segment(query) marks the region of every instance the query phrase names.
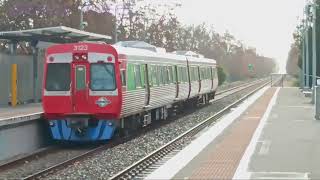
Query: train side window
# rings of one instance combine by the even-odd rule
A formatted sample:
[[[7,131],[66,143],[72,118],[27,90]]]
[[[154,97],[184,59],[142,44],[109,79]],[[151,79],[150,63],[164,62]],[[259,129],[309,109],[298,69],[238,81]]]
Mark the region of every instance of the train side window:
[[[178,79],[177,80],[178,76],[177,78],[178,74],[178,69],[177,68],[179,67],[175,66],[174,65],[173,74],[173,82],[176,83],[177,83]]]
[[[211,68],[212,67],[208,67],[207,69],[208,75],[208,79],[212,80],[210,79],[212,79]]]
[[[156,83],[158,87],[160,84],[160,76],[159,78],[160,72],[160,67],[158,66],[156,66],[155,71]]]
[[[181,71],[181,82],[184,83],[185,81],[185,75],[184,68],[182,67],[180,67]]]
[[[121,75],[121,80],[122,86],[124,86],[125,88],[126,84],[126,72],[123,68],[121,71],[120,77]]]
[[[164,77],[165,81],[165,84],[170,84],[169,76],[168,67],[166,66],[164,66],[164,71],[165,79]]]
[[[189,79],[188,78],[188,74],[187,67],[183,67],[184,75],[184,82],[187,83]]]
[[[141,72],[140,65],[135,65],[134,71],[135,75],[135,80],[136,88],[141,88],[142,87],[141,76]]]
[[[127,66],[127,86],[128,90],[134,90],[136,89],[135,78],[134,65],[129,63]]]
[[[148,74],[149,86],[152,87],[153,85],[153,79],[152,66],[150,65],[147,66]]]
[[[201,67],[200,70],[200,79],[203,80],[205,79],[205,75],[204,68]]]
[[[158,66],[158,70],[160,77],[159,75],[160,85],[166,84],[164,82],[164,77],[163,66]]]
[[[145,74],[146,70],[145,66],[146,68],[145,64],[141,65],[140,65],[141,79],[141,87],[143,87],[144,89],[145,85],[145,78],[146,80]]]
[[[195,81],[196,80],[195,76],[196,78],[195,73],[195,67],[191,67],[190,70],[190,75],[191,81]]]
[[[158,80],[157,67],[154,65],[152,65],[151,68],[152,76],[152,80],[153,86],[158,86]]]
[[[169,84],[173,83],[173,71],[172,66],[168,66],[168,70],[167,68],[168,74],[168,80]]]
[[[199,81],[199,67],[195,67],[195,75],[196,81]]]
[[[178,74],[177,78],[179,83],[183,82],[182,79],[182,67],[177,67],[177,74]]]
[[[167,73],[166,66],[161,66],[163,79],[163,84],[165,84],[163,85],[168,84],[167,79]]]
[[[216,77],[216,71],[215,73],[216,69],[212,67],[212,78],[215,79]]]

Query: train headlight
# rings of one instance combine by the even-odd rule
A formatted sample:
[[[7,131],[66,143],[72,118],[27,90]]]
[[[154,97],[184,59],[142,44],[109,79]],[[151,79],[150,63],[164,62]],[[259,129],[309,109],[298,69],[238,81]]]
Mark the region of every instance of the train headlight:
[[[49,121],[49,125],[50,127],[54,127],[55,125],[56,124],[52,121]]]
[[[82,60],[87,60],[87,54],[82,54],[81,56]]]
[[[74,55],[74,59],[76,60],[80,60],[80,56],[78,55]]]

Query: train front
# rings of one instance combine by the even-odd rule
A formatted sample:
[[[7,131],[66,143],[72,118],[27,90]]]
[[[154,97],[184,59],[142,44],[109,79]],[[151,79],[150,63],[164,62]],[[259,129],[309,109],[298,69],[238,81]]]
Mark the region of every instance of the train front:
[[[53,139],[65,141],[76,141],[81,142],[106,140],[111,139],[116,129],[121,110],[122,98],[120,74],[118,56],[116,50],[112,47],[108,45],[85,43],[70,44],[56,45],[47,48],[44,71],[43,96],[42,95],[44,113],[45,117],[48,121],[52,134]]]

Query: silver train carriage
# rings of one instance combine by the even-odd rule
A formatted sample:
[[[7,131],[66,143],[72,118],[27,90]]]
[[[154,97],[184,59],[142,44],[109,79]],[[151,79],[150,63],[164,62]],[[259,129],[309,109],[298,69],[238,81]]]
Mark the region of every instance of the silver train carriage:
[[[215,93],[218,86],[218,81],[216,61],[211,59],[191,57],[167,53],[158,53],[147,50],[126,47],[112,46],[117,50],[121,64],[121,75],[123,98],[120,124],[121,128],[136,128],[140,126],[145,126],[156,120],[165,119],[172,113],[174,113],[178,108],[182,108],[186,105],[192,105],[201,103],[205,104],[214,98]]]

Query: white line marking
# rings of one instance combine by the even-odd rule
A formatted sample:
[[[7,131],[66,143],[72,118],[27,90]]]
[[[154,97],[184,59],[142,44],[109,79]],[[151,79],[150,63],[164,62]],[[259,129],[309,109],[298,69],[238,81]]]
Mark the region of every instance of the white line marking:
[[[304,122],[309,121],[311,120],[294,120],[294,122]]]
[[[218,136],[244,112],[246,111],[248,107],[254,103],[258,98],[264,94],[264,93],[269,87],[265,87],[246,100],[239,106],[233,111],[224,117],[213,126],[205,132],[198,138],[193,141],[185,148],[179,153],[172,158],[164,164],[158,169],[146,177],[145,179],[171,179],[183,168],[195,157],[208,145]]]
[[[258,116],[260,117],[256,116],[258,117],[244,117],[244,119],[260,119],[262,117]]]
[[[255,172],[251,173],[251,178],[256,179],[272,180],[277,179],[275,180],[281,179],[292,180],[290,179],[299,180],[305,180],[309,179],[309,173],[305,173],[291,172]]]
[[[277,106],[280,108],[301,108],[310,109],[314,107],[312,106]]]
[[[259,152],[259,155],[265,155],[269,153],[269,150],[271,145],[271,141],[263,141]]]
[[[255,132],[248,147],[247,148],[241,160],[235,173],[233,177],[233,179],[249,179],[250,177],[250,173],[248,173],[248,166],[252,156],[257,146],[256,146],[259,139],[261,135],[263,129],[269,116],[273,106],[276,104],[276,99],[277,99],[280,88],[277,88],[275,93],[272,98]]]

